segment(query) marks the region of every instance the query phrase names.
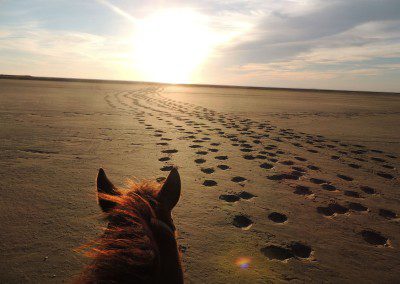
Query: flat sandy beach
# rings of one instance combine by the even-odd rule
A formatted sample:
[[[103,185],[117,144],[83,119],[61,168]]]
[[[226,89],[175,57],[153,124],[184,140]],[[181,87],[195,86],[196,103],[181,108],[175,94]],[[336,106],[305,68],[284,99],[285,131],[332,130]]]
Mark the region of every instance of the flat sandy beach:
[[[95,178],[99,168],[103,167],[116,185],[123,187],[125,179],[132,177],[154,179],[165,177],[172,165],[178,166],[183,184],[181,199],[174,212],[174,220],[179,233],[178,241],[182,252],[186,280],[190,283],[342,282],[349,283],[364,282],[394,283],[398,278],[400,263],[400,188],[399,178],[400,156],[400,94],[389,94],[199,87],[146,84],[122,84],[13,80],[2,79],[0,87],[0,283],[57,283],[71,281],[88,261],[76,249],[100,236],[106,221],[97,204]],[[236,265],[243,258],[247,259],[246,269]]]

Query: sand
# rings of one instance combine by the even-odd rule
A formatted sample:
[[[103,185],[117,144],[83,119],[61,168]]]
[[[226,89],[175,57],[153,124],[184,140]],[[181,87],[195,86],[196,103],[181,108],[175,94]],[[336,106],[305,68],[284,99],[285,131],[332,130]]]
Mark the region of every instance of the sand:
[[[400,206],[399,179],[400,149],[400,94],[382,94],[199,87],[141,84],[124,84],[15,80],[2,79],[0,83],[0,281],[4,283],[57,283],[70,281],[87,262],[75,249],[99,236],[106,222],[96,202],[95,179],[99,167],[103,167],[116,185],[123,186],[126,178],[133,177],[154,179],[166,176],[171,165],[178,165],[183,183],[182,197],[174,213],[185,270],[185,278],[190,283],[256,283],[292,281],[297,282],[395,282],[400,264],[399,222]],[[248,268],[240,268],[235,262],[241,258],[249,258]]]

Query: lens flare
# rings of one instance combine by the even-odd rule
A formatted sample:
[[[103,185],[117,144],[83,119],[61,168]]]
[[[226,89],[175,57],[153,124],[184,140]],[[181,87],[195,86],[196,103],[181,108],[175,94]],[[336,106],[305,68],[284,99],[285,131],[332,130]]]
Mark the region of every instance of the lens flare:
[[[245,269],[249,268],[251,260],[249,257],[239,257],[241,258],[236,259],[235,264],[239,267],[243,269]]]

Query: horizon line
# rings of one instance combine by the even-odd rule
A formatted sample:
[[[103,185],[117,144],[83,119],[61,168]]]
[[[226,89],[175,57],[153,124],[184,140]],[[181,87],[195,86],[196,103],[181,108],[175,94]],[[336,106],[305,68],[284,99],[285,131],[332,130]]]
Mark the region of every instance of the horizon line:
[[[379,94],[385,94],[400,95],[400,92],[380,91],[351,90],[334,89],[300,88],[271,87],[252,86],[242,85],[234,85],[212,84],[205,84],[183,83],[170,83],[160,82],[146,81],[124,80],[100,79],[79,78],[71,77],[58,77],[38,76],[26,75],[4,74],[0,74],[0,79],[32,80],[45,81],[75,82],[99,83],[128,84],[149,84],[164,85],[177,86],[200,87],[229,88],[233,88],[267,90],[278,90],[299,91],[297,92],[305,91],[328,92],[360,93]]]

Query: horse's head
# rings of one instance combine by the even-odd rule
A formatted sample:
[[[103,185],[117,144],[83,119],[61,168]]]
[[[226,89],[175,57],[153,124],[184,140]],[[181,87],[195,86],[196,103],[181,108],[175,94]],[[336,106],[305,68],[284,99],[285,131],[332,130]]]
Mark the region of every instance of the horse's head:
[[[122,262],[124,257],[126,263],[131,263],[122,271],[113,271],[110,279],[118,279],[123,282],[129,276],[132,281],[133,277],[149,277],[146,283],[159,283],[165,280],[172,281],[171,283],[182,283],[183,279],[180,264],[180,258],[175,237],[175,227],[171,215],[172,210],[180,199],[181,183],[178,171],[174,167],[163,184],[151,182],[132,183],[130,188],[126,190],[120,190],[108,179],[103,169],[100,169],[97,178],[98,201],[101,208],[108,215],[109,223],[104,235],[101,239],[99,251],[106,251],[107,254],[97,254],[96,258],[102,260],[97,265],[104,264],[107,268],[112,259],[115,262]],[[147,276],[140,272],[144,267],[148,267]]]
[[[180,176],[177,169],[173,168],[162,186],[158,188],[154,184],[148,183],[144,186],[140,187],[135,186],[130,190],[124,193],[115,187],[106,175],[103,169],[100,169],[97,178],[98,201],[102,210],[107,213],[111,213],[115,209],[119,209],[122,205],[117,201],[123,199],[124,195],[131,196],[136,195],[151,207],[156,218],[164,223],[173,231],[175,231],[175,227],[172,220],[171,215],[172,210],[179,201],[181,189],[181,185]],[[116,197],[115,200],[112,196]]]

